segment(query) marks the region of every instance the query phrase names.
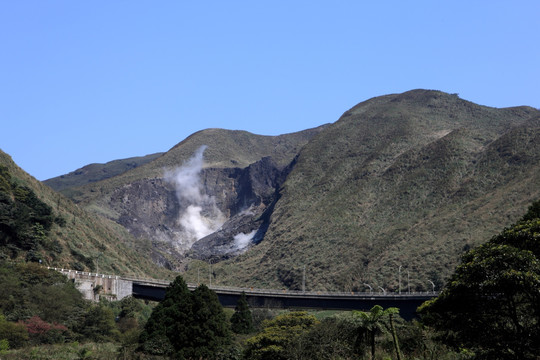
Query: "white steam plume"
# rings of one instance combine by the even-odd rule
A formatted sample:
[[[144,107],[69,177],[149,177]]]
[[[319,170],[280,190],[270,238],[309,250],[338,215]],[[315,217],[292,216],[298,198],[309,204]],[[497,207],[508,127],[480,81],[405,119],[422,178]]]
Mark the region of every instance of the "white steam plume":
[[[234,241],[235,249],[240,250],[241,250],[247,247],[255,235],[257,231],[258,230],[253,230],[253,231],[247,234],[243,233],[240,233],[234,236]]]
[[[180,206],[184,211],[180,213],[178,222],[183,231],[181,232],[178,246],[185,249],[189,249],[194,242],[210,234],[218,229],[224,222],[224,218],[222,214],[215,204],[214,198],[203,193],[200,176],[204,163],[203,153],[208,146],[202,145],[194,154],[190,159],[179,168],[173,172],[165,173],[165,179],[175,185],[176,193]]]

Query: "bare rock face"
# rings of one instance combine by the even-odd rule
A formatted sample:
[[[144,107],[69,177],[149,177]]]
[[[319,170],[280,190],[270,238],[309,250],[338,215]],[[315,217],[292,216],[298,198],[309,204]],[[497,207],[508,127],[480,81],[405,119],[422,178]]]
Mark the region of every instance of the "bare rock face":
[[[239,254],[243,252],[252,244],[261,240],[266,230],[265,223],[261,218],[261,207],[257,208],[251,208],[233,216],[222,225],[219,230],[195,242],[188,254],[189,258],[203,259],[214,259],[223,260]]]
[[[135,236],[152,239],[153,249],[152,258],[157,263],[170,268],[177,267],[174,263],[186,256],[201,259],[216,257],[223,259],[236,255],[244,251],[253,243],[262,239],[268,225],[264,214],[276,200],[277,191],[283,182],[289,169],[279,169],[270,157],[266,157],[244,169],[234,168],[211,168],[201,169],[195,188],[186,188],[178,187],[173,177],[167,175],[163,178],[145,179],[134,182],[119,188],[111,195],[108,206],[117,216],[117,222],[126,228]],[[195,190],[195,195],[187,193]]]

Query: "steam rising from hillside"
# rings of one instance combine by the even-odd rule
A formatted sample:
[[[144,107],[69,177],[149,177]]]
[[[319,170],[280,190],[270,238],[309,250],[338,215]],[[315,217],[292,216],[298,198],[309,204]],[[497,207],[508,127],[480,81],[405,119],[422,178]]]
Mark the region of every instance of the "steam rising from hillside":
[[[216,205],[213,197],[209,196],[203,192],[200,176],[204,163],[203,154],[207,147],[203,144],[194,154],[190,159],[179,168],[174,171],[165,174],[165,179],[176,187],[176,193],[180,206],[180,212],[178,222],[183,231],[178,236],[179,244],[177,244],[180,248],[189,249],[194,242],[216,231],[225,221],[223,215]]]
[[[242,250],[246,248],[250,243],[255,235],[257,231],[258,230],[254,230],[247,234],[243,233],[240,233],[234,236],[234,246],[236,250]]]

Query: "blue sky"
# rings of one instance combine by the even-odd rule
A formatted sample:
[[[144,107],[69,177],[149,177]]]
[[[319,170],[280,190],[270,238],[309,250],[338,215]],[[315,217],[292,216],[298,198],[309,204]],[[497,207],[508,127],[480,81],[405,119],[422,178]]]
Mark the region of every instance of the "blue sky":
[[[337,120],[344,111],[371,97],[421,88],[442,90],[483,105],[502,107],[525,105],[540,108],[540,1],[298,1],[44,1],[0,1],[0,117],[2,133],[0,145],[22,168],[38,179],[42,180],[69,172],[87,164],[166,151],[195,131],[210,128],[240,129],[263,135],[274,135],[302,130]]]

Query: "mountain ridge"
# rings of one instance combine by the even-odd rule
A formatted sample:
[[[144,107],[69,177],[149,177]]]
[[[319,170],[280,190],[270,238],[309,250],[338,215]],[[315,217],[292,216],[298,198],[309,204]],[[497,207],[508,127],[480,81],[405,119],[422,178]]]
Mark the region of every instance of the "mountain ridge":
[[[501,224],[511,224],[540,194],[540,111],[526,106],[499,109],[479,105],[440,91],[419,89],[369,99],[349,108],[336,122],[302,132],[274,137],[264,137],[237,130],[207,129],[193,134],[153,161],[109,179],[64,191],[80,205],[121,224],[142,239],[153,239],[153,248],[167,254],[166,259],[157,256],[154,261],[185,272],[185,278],[194,282],[198,271],[209,267],[198,259],[212,262],[213,283],[249,286],[300,288],[303,265],[308,268],[307,285],[310,289],[355,291],[364,290],[366,283],[397,291],[397,268],[410,275],[410,289],[426,290],[431,280],[440,287],[455,266],[461,251],[485,240],[499,231]],[[180,198],[174,183],[164,177],[164,168],[182,167],[201,145],[210,145],[204,152],[204,163],[198,173],[201,193],[213,200],[202,206],[199,215],[208,216],[218,208],[224,222],[209,235],[193,243],[187,242],[181,251],[174,244],[182,237],[181,216],[191,205]],[[240,252],[233,252],[237,235],[258,233]]]
[[[363,283],[378,283],[384,287],[397,285],[396,271],[401,263],[414,273],[413,288],[427,289],[428,280],[436,281],[440,287],[455,264],[462,248],[476,244],[497,232],[501,222],[511,224],[539,195],[539,148],[538,111],[529,107],[498,109],[483,107],[440,92],[418,90],[369,100],[354,107],[307,145],[300,153],[297,164],[286,181],[265,240],[249,259],[245,256],[225,263],[218,277],[225,281],[249,281],[240,277],[245,273],[261,282],[284,285],[299,289],[301,277],[299,268],[304,264],[312,268],[312,286],[323,289],[364,290]],[[495,218],[484,218],[485,225],[469,219],[459,224],[460,210],[465,206],[480,206],[478,202],[496,203],[502,207]],[[518,184],[512,183],[512,172],[504,168],[513,166],[500,156],[501,145],[515,140],[520,136],[530,139],[525,144],[509,146],[507,151],[533,167],[528,171],[514,163],[514,173],[525,175]],[[456,230],[470,232],[462,240],[453,240],[448,234],[454,228],[451,223],[460,227]],[[404,245],[424,256],[410,254],[405,257],[409,263],[399,261],[399,255]],[[469,193],[470,200],[458,200],[459,193]],[[427,256],[433,272],[421,264]],[[521,200],[515,193],[517,188],[526,192]],[[447,224],[442,218],[446,213],[450,219]],[[496,160],[498,164],[496,170],[490,167]],[[440,237],[436,242],[429,239],[434,236]],[[482,180],[475,180],[473,176],[482,176]],[[510,190],[501,194],[503,187]],[[454,109],[448,113],[444,108]]]
[[[95,163],[84,166],[67,174],[51,178],[43,181],[43,182],[54,190],[60,192],[66,188],[71,188],[81,186],[85,184],[100,181],[120,174],[151,161],[164,154],[165,153],[155,153],[153,154],[110,161],[106,163]]]

